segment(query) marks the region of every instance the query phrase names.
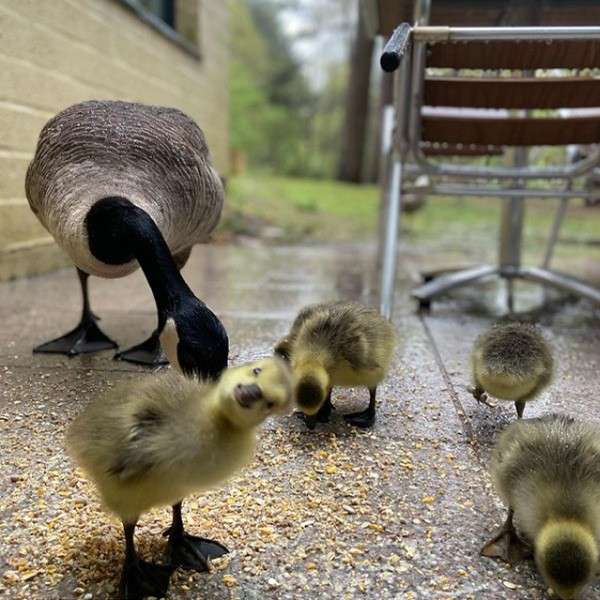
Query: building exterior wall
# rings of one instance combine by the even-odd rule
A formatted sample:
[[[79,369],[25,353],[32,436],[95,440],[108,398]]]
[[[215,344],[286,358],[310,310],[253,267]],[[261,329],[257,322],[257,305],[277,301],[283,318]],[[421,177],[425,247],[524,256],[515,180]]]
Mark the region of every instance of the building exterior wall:
[[[69,262],[30,211],[25,197],[24,182],[27,166],[33,155],[40,130],[49,118],[71,104],[90,99],[117,99],[177,107],[192,117],[204,131],[217,169],[225,175],[228,169],[228,13],[227,0],[176,0],[177,25],[185,21],[186,37],[190,38],[190,22],[183,15],[195,16],[198,28],[197,41],[200,57],[195,57],[145,22],[118,0],[2,0],[0,7],[0,280],[47,271]]]

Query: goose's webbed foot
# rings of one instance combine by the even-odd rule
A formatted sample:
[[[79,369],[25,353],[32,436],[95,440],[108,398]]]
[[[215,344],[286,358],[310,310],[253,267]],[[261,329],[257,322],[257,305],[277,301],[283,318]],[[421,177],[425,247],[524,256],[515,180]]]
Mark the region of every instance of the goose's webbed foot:
[[[60,337],[33,348],[33,353],[51,353],[62,354],[72,357],[84,353],[91,353],[103,350],[118,348],[117,344],[102,332],[96,323],[99,319],[91,310],[89,301],[88,284],[89,275],[85,272],[77,269],[82,296],[83,308],[80,322],[77,327]]]
[[[229,553],[229,550],[223,545],[216,541],[191,535],[184,532],[173,535],[169,535],[169,540],[167,552],[170,563],[173,567],[180,567],[184,569],[193,570],[200,572],[204,572],[209,570],[209,559],[214,559]]]
[[[126,561],[123,567],[120,584],[120,597],[124,600],[140,600],[149,596],[154,597],[161,598],[165,596],[169,586],[169,582],[173,569],[171,566],[165,566],[147,562],[139,559],[131,561]]]
[[[159,336],[159,332],[155,331],[148,339],[141,343],[128,349],[114,355],[114,360],[120,360],[148,366],[161,366],[169,364],[169,363],[161,347]]]
[[[495,533],[493,537],[484,545],[480,552],[481,555],[492,558],[499,558],[510,564],[516,564],[532,556],[532,549],[520,539],[513,524],[512,517],[512,511],[510,511],[506,521]]]
[[[33,349],[33,353],[49,353],[62,354],[72,357],[84,353],[91,353],[109,349],[113,349],[119,346],[101,331],[97,325],[95,317],[91,313],[82,319],[78,326],[66,334],[60,337],[42,344]]]

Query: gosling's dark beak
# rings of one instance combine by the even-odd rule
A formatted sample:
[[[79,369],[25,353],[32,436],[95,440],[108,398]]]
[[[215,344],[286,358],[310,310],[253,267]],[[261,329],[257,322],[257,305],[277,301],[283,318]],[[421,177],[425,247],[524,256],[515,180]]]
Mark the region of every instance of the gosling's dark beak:
[[[239,384],[234,388],[234,398],[240,405],[246,408],[251,407],[254,403],[262,398],[262,389],[256,384],[251,384],[247,385]]]

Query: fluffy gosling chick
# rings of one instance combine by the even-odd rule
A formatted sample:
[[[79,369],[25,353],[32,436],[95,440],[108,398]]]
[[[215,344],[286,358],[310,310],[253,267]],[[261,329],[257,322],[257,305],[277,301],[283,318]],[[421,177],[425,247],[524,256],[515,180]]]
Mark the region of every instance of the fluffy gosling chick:
[[[289,367],[280,359],[273,357],[224,371],[217,382],[201,382],[172,372],[119,386],[94,402],[75,420],[68,433],[68,444],[71,455],[96,485],[106,508],[121,518],[125,535],[125,558],[121,580],[121,595],[125,598],[141,598],[149,595],[162,597],[166,592],[171,571],[178,566],[203,571],[208,569],[208,559],[227,553],[227,549],[217,542],[185,534],[181,514],[181,500],[193,492],[210,488],[224,481],[250,461],[254,451],[257,427],[270,415],[288,411],[292,396],[292,381]],[[134,530],[140,515],[154,506],[173,505],[173,523],[168,531],[170,566],[162,567],[142,561],[137,556],[134,543]]]
[[[478,337],[474,345],[471,358],[474,387],[470,390],[479,402],[487,403],[487,393],[499,399],[515,401],[518,418],[522,418],[526,402],[533,399],[552,379],[553,363],[551,350],[544,338],[537,328],[529,324],[513,322],[496,325]]]
[[[366,386],[371,394],[368,408],[359,412],[345,415],[346,421],[358,427],[370,427],[374,422],[376,406],[376,388],[387,372],[393,353],[395,338],[393,326],[375,310],[356,303],[340,301],[308,306],[301,310],[292,325],[290,332],[274,348],[275,353],[287,359],[291,364],[296,380],[296,402],[303,413],[308,427],[313,430],[317,421],[328,422],[332,409],[331,394],[333,386]]]
[[[491,472],[495,487],[508,509],[508,518],[495,536],[482,549],[482,555],[503,558],[511,562],[525,556],[524,547],[517,536],[513,520],[526,540],[532,544],[536,564],[546,583],[564,600],[575,598],[596,573],[600,554],[600,427],[559,415],[551,415],[544,418],[521,420],[512,423],[501,434],[492,455]]]

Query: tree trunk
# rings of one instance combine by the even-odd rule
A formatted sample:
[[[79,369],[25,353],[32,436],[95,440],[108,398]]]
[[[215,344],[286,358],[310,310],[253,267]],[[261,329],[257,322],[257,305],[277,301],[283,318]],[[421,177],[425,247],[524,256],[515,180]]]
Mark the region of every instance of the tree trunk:
[[[361,10],[359,11],[356,34],[350,56],[348,89],[346,103],[346,112],[342,140],[341,153],[338,171],[338,180],[353,182],[360,182],[362,178],[366,141],[372,55],[374,43],[373,39],[367,36]]]

